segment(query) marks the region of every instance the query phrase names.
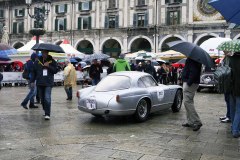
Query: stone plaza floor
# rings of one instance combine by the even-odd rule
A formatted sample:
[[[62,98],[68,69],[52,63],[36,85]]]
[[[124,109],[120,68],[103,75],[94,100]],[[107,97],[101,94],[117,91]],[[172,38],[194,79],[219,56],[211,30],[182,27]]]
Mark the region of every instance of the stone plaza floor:
[[[204,91],[195,95],[195,105],[203,123],[202,129],[194,133],[191,129],[182,127],[181,124],[185,122],[185,112],[184,105],[179,113],[172,113],[171,110],[162,111],[151,115],[148,121],[141,123],[136,123],[132,117],[96,118],[89,114],[81,112],[77,108],[77,99],[75,96],[72,101],[66,101],[66,96],[63,87],[54,87],[52,93],[52,112],[50,121],[44,121],[42,108],[26,110],[19,106],[28,91],[28,87],[4,87],[0,92],[0,160],[111,160],[115,159],[138,160],[178,160],[182,159],[187,160],[240,160],[240,139],[232,138],[230,131],[230,124],[220,123],[219,117],[224,115],[226,111],[223,95]]]

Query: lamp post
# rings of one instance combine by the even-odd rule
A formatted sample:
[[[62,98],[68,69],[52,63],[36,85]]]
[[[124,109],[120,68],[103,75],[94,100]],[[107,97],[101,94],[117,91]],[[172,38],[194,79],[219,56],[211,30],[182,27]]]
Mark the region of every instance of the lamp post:
[[[156,54],[157,52],[157,19],[158,15],[157,17],[158,7],[158,0],[155,0],[155,7],[156,5],[155,14],[155,20],[154,33],[154,41],[155,45],[153,46],[155,46],[154,50]]]
[[[31,29],[29,32],[34,36],[36,36],[36,44],[39,43],[39,39],[40,35],[44,35],[45,34],[45,30],[44,29],[40,27],[40,21],[43,25],[44,23],[44,22],[47,18],[48,15],[50,11],[51,4],[51,0],[44,0],[44,7],[42,7],[42,8],[38,6],[39,7],[34,7],[34,14],[31,14],[30,12],[30,8],[32,4],[32,0],[25,0],[26,6],[27,4],[27,9],[29,17],[36,20],[36,28]],[[40,3],[40,0],[36,1],[39,3]]]

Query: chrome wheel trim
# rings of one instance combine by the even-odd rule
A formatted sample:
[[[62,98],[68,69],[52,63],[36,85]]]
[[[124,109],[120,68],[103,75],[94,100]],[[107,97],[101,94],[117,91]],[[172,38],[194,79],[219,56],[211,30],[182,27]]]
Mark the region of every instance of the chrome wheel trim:
[[[148,112],[148,105],[146,101],[147,100],[141,100],[139,103],[137,111],[139,116],[142,118],[145,118]]]

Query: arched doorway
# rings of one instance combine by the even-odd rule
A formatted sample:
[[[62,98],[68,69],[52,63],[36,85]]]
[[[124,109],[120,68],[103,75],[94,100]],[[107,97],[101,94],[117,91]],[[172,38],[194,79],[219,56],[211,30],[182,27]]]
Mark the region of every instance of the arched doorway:
[[[82,53],[89,54],[93,54],[93,50],[94,51],[92,43],[87,40],[82,40],[84,41],[79,42],[77,46],[77,50]]]
[[[131,52],[136,52],[142,50],[144,50],[150,52],[152,51],[151,45],[149,41],[147,39],[143,38],[139,38],[135,40],[134,40],[131,45]]]
[[[13,47],[13,48],[18,49],[22,47],[23,45],[24,47],[24,44],[20,42],[18,42],[14,44]]]
[[[168,47],[167,43],[179,40],[182,40],[180,38],[176,37],[170,37],[166,39],[163,43],[161,49],[162,52],[169,50],[169,45]]]
[[[102,52],[105,54],[109,55],[111,57],[117,58],[121,52],[121,46],[117,40],[113,39],[110,39],[105,42],[104,43],[102,47]]]
[[[211,38],[214,38],[216,36],[208,35],[206,36],[205,36],[199,39],[197,43],[198,47],[199,46],[205,41]]]

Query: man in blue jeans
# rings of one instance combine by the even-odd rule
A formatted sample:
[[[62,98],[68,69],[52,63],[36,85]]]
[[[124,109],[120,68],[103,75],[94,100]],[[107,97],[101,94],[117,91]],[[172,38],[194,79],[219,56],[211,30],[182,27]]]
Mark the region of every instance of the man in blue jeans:
[[[36,84],[38,87],[41,100],[41,103],[43,107],[44,112],[45,120],[49,120],[50,119],[51,109],[51,94],[52,88],[54,84],[54,74],[58,73],[57,72],[57,64],[55,60],[48,54],[48,51],[44,51],[46,50],[42,51],[42,56],[40,56],[38,60],[34,65],[33,71],[32,72],[32,76],[30,80],[32,86],[34,86],[34,83],[36,79]]]
[[[24,70],[28,70],[29,75],[28,76],[29,78],[28,79],[29,87],[30,91],[29,92],[23,101],[22,100],[21,106],[26,109],[28,109],[27,105],[28,103],[28,101],[30,101],[29,108],[38,108],[38,106],[35,106],[34,103],[34,98],[36,94],[36,88],[37,90],[36,85],[31,85],[30,82],[31,74],[34,64],[35,63],[37,58],[37,54],[35,53],[34,52],[31,56],[31,58],[25,65],[25,66]]]

